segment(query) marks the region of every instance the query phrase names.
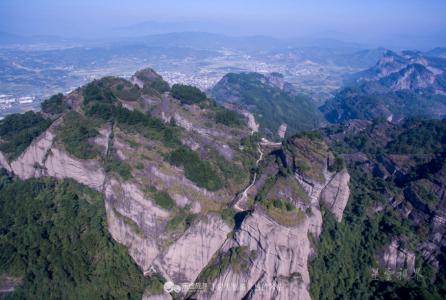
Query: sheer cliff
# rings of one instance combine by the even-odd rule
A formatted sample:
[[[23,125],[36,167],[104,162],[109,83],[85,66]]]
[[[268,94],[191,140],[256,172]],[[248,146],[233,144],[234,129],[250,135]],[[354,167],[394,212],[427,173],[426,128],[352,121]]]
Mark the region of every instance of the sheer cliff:
[[[191,298],[208,299],[318,299],[341,295],[350,298],[385,294],[381,288],[401,296],[401,281],[381,279],[385,270],[410,274],[436,274],[429,284],[431,294],[441,293],[444,245],[444,121],[407,121],[400,125],[384,122],[354,121],[313,132],[294,134],[279,142],[271,142],[259,133],[256,117],[248,112],[241,114],[218,105],[197,88],[181,85],[170,86],[150,68],[137,72],[130,81],[113,77],[97,80],[65,96],[57,95],[45,101],[42,112],[9,116],[0,122],[0,164],[8,174],[0,185],[1,193],[16,177],[18,183],[33,184],[34,180],[53,180],[58,185],[68,181],[80,184],[79,193],[71,193],[73,200],[84,199],[83,206],[92,201],[81,191],[88,188],[97,193],[106,230],[115,243],[121,244],[139,269],[137,285],[118,284],[118,294],[130,289],[145,299]],[[31,274],[23,268],[13,272],[8,250],[1,256],[10,271],[0,274],[0,284],[28,293],[34,287],[20,283]],[[416,281],[409,281],[412,293],[421,293]],[[3,207],[14,207],[14,197],[7,196]],[[10,232],[15,219],[2,227],[3,232]],[[81,237],[86,223],[75,229]],[[11,245],[1,244],[7,250]]]

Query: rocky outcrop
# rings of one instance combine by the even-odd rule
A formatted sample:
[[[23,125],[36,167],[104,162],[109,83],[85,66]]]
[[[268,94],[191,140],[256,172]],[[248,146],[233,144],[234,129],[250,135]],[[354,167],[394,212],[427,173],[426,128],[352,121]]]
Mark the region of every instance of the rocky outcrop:
[[[113,239],[127,247],[129,254],[147,276],[157,272],[167,280],[181,285],[196,282],[203,270],[223,254],[232,254],[231,249],[247,249],[249,268],[234,266],[232,260],[213,282],[213,288],[198,297],[216,299],[310,299],[308,261],[315,252],[309,236],[318,237],[322,227],[322,218],[319,204],[321,199],[331,208],[339,222],[348,199],[348,186],[349,176],[346,170],[337,174],[327,173],[328,148],[322,141],[303,138],[291,146],[295,150],[285,154],[284,143],[275,143],[262,139],[258,146],[259,156],[255,166],[262,169],[258,179],[256,172],[250,182],[229,184],[217,191],[210,191],[199,187],[185,176],[184,169],[170,165],[164,158],[172,149],[165,149],[161,142],[143,136],[136,131],[131,133],[105,122],[98,134],[87,141],[101,151],[104,159],[88,160],[78,159],[66,152],[56,137],[56,129],[64,117],[60,117],[17,158],[11,162],[0,152],[0,164],[10,172],[23,179],[44,176],[73,179],[103,193],[105,199],[106,217],[109,232]],[[207,159],[214,159],[212,149],[227,161],[244,162],[238,156],[247,154],[239,151],[240,139],[249,135],[248,128],[225,128],[223,124],[210,124],[210,111],[194,105],[181,105],[164,93],[157,103],[152,103],[154,115],[161,115],[166,122],[173,119],[181,128],[181,142]],[[287,176],[297,187],[278,185],[276,193],[296,206],[296,222],[283,223],[259,204],[243,221],[237,219],[237,232],[221,218],[221,211],[228,206],[238,192],[244,201],[242,216],[255,205],[248,204],[272,176],[276,176],[279,171],[278,163],[271,160],[271,173],[259,163],[271,152],[276,152],[280,146],[281,159],[287,174],[293,170],[297,172],[294,176]],[[102,162],[112,155],[116,159],[124,161],[132,174],[125,181],[112,168],[106,173]],[[162,78],[148,69],[135,75],[132,81],[140,86]],[[283,77],[274,75],[268,79],[268,86],[284,90]],[[252,134],[260,128],[252,113],[245,112]],[[164,205],[158,196],[161,191],[168,194],[176,204]],[[143,299],[171,299],[168,294],[152,295],[145,293]],[[284,138],[287,128],[286,123],[281,124],[278,135]],[[308,175],[299,174],[299,164],[308,167]],[[170,226],[179,220],[181,226]]]
[[[47,130],[31,143],[29,147],[15,160],[11,162],[11,169],[13,173],[23,180],[42,175],[43,169],[48,152],[52,146],[55,135],[53,132],[52,128]]]
[[[196,151],[200,147],[211,147],[227,160],[230,161],[234,159],[235,154],[234,150],[229,147],[226,142],[229,142],[231,139],[227,132],[217,129],[206,128],[193,119],[176,112],[173,117],[177,125],[183,127],[186,131],[197,133],[192,141],[191,138],[181,141],[185,144],[189,146]],[[194,144],[196,149],[193,146]]]
[[[154,71],[154,70],[150,68],[145,68],[147,69],[140,70],[135,73],[130,79],[133,84],[137,84],[140,88],[143,88],[144,84],[145,83],[152,82],[158,80],[163,80],[161,76]]]
[[[346,86],[338,91],[333,98],[328,100],[320,108],[329,122],[343,122],[350,119],[357,118],[372,120],[378,118],[384,118],[396,123],[405,118],[422,115],[441,120],[446,114],[446,109],[443,96],[446,95],[445,75],[446,60],[427,56],[419,52],[407,51],[402,55],[387,50],[378,63],[370,69],[351,75]]]
[[[160,250],[158,248],[155,241],[145,238],[143,232],[139,230],[136,223],[131,223],[131,221],[124,216],[119,214],[117,210],[113,208],[112,204],[106,200],[105,205],[107,216],[107,220],[108,230],[113,238],[116,241],[128,247],[129,254],[138,265],[144,270],[149,270],[150,267],[153,260],[158,254]]]
[[[209,262],[213,256],[220,248],[225,241],[231,229],[217,214],[209,214],[197,223],[193,225],[173,244],[168,248],[166,252],[157,258],[154,263],[158,270],[164,275],[166,279],[173,281],[177,284],[182,283],[193,283],[202,270]]]
[[[308,238],[309,223],[307,218],[297,227],[285,227],[278,224],[260,211],[255,210],[252,215],[247,217],[236,234],[235,238],[227,241],[222,249],[227,250],[235,246],[246,247],[255,254],[249,264],[248,271],[237,271],[230,267],[222,273],[212,285],[209,294],[201,294],[197,296],[201,299],[241,299],[245,297],[249,299],[311,299],[307,289],[309,284],[309,276],[307,264],[310,251],[310,242]]]
[[[55,121],[51,127],[34,140],[22,154],[16,159],[9,163],[6,159],[4,155],[0,152],[0,163],[5,169],[24,180],[35,177],[46,176],[52,176],[60,179],[65,178],[71,178],[96,190],[101,191],[105,180],[105,174],[99,162],[95,160],[82,160],[72,157],[63,150],[57,147],[54,142],[55,138],[55,128],[59,125],[60,121]]]
[[[285,136],[287,128],[287,124],[286,123],[282,123],[284,124],[281,124],[277,132],[278,136],[283,139],[284,137],[285,139]]]
[[[260,131],[259,130],[259,124],[257,124],[254,115],[250,112],[246,111],[242,111],[242,113],[248,120],[248,127],[251,129],[252,133]]]
[[[162,231],[163,222],[169,217],[170,213],[156,206],[152,200],[147,198],[144,194],[135,184],[129,183],[122,183],[114,178],[110,178],[105,185],[104,190],[106,201],[107,218],[109,231],[114,239],[128,247],[129,253],[135,261],[144,271],[149,270],[155,257],[161,252],[157,244],[157,240]]]
[[[72,157],[62,150],[55,148],[51,148],[46,159],[44,167],[45,170],[43,174],[47,176],[50,176],[62,179],[63,178],[71,178],[79,182],[99,191],[102,190],[105,178],[105,173],[99,162],[95,160],[80,160]]]
[[[309,219],[309,232],[315,236],[315,238],[319,236],[322,230],[322,225],[323,221],[322,219],[322,215],[320,211],[320,202],[321,193],[327,183],[323,184],[313,179],[296,172],[295,174],[295,178],[303,188],[305,192],[308,196],[310,200],[311,216]],[[325,170],[324,174],[325,182],[329,182],[332,175],[327,171]]]
[[[109,202],[113,203],[115,207],[124,212],[126,216],[134,220],[138,223],[139,227],[144,228],[150,228],[156,225],[159,220],[164,220],[171,216],[169,212],[155,205],[153,200],[145,195],[136,184],[125,182],[123,183],[112,177],[107,182],[105,185],[104,192],[106,198]]]
[[[390,271],[395,272],[407,271],[408,276],[414,273],[415,267],[415,254],[411,251],[404,249],[404,247],[400,246],[400,242],[398,239],[394,239],[391,244],[385,247],[380,255],[379,261],[382,267]]]
[[[193,282],[201,271],[209,262],[214,254],[222,245],[231,229],[217,214],[210,214],[191,226],[176,240],[165,240],[169,235],[165,230],[166,221],[171,217],[171,213],[155,205],[153,200],[146,196],[135,183],[121,183],[118,179],[110,178],[105,185],[104,192],[106,199],[106,204],[108,228],[113,238],[128,247],[131,256],[144,272],[150,273],[155,270],[163,275],[166,279],[179,283],[188,283]],[[161,245],[168,243],[167,249]]]
[[[279,224],[264,213],[262,208],[257,207],[252,215],[244,220],[234,239],[228,240],[222,248],[223,252],[234,247],[245,247],[258,254],[250,263],[248,271],[241,272],[232,268],[225,270],[213,281],[211,291],[207,294],[201,295],[202,299],[208,298],[215,299],[311,299],[308,291],[309,285],[308,261],[315,254],[315,250],[311,246],[310,235],[316,238],[321,234],[323,220],[320,210],[320,204],[323,200],[330,208],[338,221],[342,221],[342,215],[349,197],[349,181],[350,177],[346,169],[338,173],[328,172],[326,164],[328,152],[320,151],[320,146],[313,152],[306,148],[300,148],[292,155],[298,155],[301,160],[306,159],[313,169],[306,175],[297,169],[293,178],[303,190],[309,199],[303,200],[286,192],[292,182],[283,187],[278,186],[279,190],[272,191],[276,186],[269,191],[279,198],[285,198],[306,213],[304,219],[299,225],[288,227]],[[292,165],[293,159],[289,159],[289,164]]]
[[[347,204],[349,198],[350,192],[349,185],[350,176],[345,168],[338,173],[331,179],[322,192],[321,196],[321,200],[330,210],[334,215],[338,222],[342,221],[343,212]]]

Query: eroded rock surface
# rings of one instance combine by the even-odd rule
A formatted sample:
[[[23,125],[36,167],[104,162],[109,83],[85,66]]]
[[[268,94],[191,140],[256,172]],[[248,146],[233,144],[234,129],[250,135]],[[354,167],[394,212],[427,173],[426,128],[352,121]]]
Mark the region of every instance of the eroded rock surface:
[[[16,159],[10,163],[11,171],[20,178],[24,180],[34,177],[39,176],[44,172],[43,168],[44,166],[46,157],[53,144],[53,142],[55,135],[51,127],[43,133],[31,143],[31,145]]]
[[[49,152],[44,166],[46,171],[45,171],[44,175],[55,177],[60,179],[65,178],[71,178],[96,190],[102,190],[105,178],[105,173],[99,162],[95,160],[87,160],[85,161],[74,158],[66,153],[65,151],[55,148],[51,148]]]
[[[350,192],[349,185],[350,176],[345,169],[335,175],[326,186],[322,192],[321,196],[321,200],[326,204],[339,223],[342,220],[343,212],[347,204],[349,198]]]
[[[245,220],[233,240],[228,240],[222,248],[227,249],[236,246],[245,246],[255,254],[253,260],[249,262],[248,272],[239,271],[229,268],[213,283],[211,294],[200,295],[200,299],[241,299],[246,296],[250,299],[311,299],[307,289],[309,282],[309,275],[307,265],[310,248],[310,243],[307,236],[309,227],[308,218],[299,225],[291,228],[279,225],[260,211],[255,212]]]
[[[112,237],[118,242],[128,247],[130,255],[139,266],[144,270],[148,270],[153,260],[158,254],[160,250],[154,241],[145,238],[144,233],[138,230],[138,227],[132,226],[133,223],[121,215],[113,208],[112,204],[106,201],[105,204],[107,215],[107,221],[108,229]]]
[[[156,259],[154,263],[165,277],[177,283],[183,282],[188,283],[193,283],[201,271],[209,262],[214,254],[222,245],[231,229],[218,215],[209,214],[206,218],[193,225],[174,243],[168,248],[166,252],[162,254]]]
[[[408,275],[414,274],[415,266],[415,254],[411,251],[407,250],[400,246],[398,239],[394,239],[392,243],[385,247],[380,255],[380,259],[379,260],[381,264],[385,269],[395,272],[407,271]]]
[[[95,160],[81,160],[73,157],[57,146],[55,142],[55,128],[60,124],[57,120],[52,126],[35,139],[19,157],[9,163],[1,152],[0,155],[0,162],[5,169],[24,180],[34,177],[47,176],[55,177],[60,179],[67,178],[71,178],[96,190],[101,191],[105,180],[105,173],[100,163]]]
[[[318,238],[322,227],[322,218],[319,205],[321,200],[330,207],[339,222],[349,196],[349,176],[346,170],[334,175],[327,171],[328,149],[321,141],[307,141],[296,138],[289,146],[291,150],[284,150],[285,143],[273,143],[264,139],[251,146],[257,147],[259,157],[248,157],[241,147],[241,139],[259,130],[259,126],[251,113],[245,113],[250,127],[225,127],[221,124],[209,124],[211,112],[196,105],[182,106],[177,100],[171,99],[168,93],[157,94],[157,101],[142,101],[133,103],[131,110],[138,109],[138,105],[154,105],[152,112],[166,122],[174,122],[182,133],[179,143],[195,152],[204,160],[218,159],[221,165],[238,162],[238,167],[245,167],[242,159],[257,159],[256,166],[263,171],[250,178],[239,178],[237,183],[228,181],[223,188],[213,191],[200,187],[186,175],[184,167],[170,164],[165,158],[173,150],[160,141],[144,136],[135,130],[130,133],[111,121],[101,123],[98,134],[86,141],[95,147],[98,159],[84,160],[75,157],[67,152],[58,137],[56,129],[63,120],[63,116],[41,135],[16,159],[11,162],[0,152],[0,163],[5,169],[23,179],[44,176],[73,179],[103,193],[105,200],[106,215],[109,232],[114,239],[128,248],[129,254],[145,274],[159,273],[167,280],[177,283],[193,283],[215,258],[231,249],[238,248],[247,249],[249,255],[248,269],[228,267],[212,281],[213,289],[205,294],[196,294],[203,299],[310,299],[308,261],[315,252],[312,248],[309,235]],[[296,207],[296,219],[285,225],[272,217],[265,207],[252,201],[262,189],[280,170],[287,172],[288,179],[281,185],[276,185],[275,198],[285,199]],[[223,210],[229,208],[235,196],[241,192],[246,204],[240,210],[253,210],[251,214],[237,224],[236,230],[222,219]],[[137,74],[131,79],[139,86],[161,78],[152,70],[148,69]],[[169,294],[151,295],[146,293],[142,299],[171,299]],[[172,199],[173,204],[167,205],[155,200],[161,194]],[[273,156],[272,152],[281,153],[276,159],[262,165],[262,160]],[[130,175],[126,176],[119,175],[119,167],[128,168]],[[177,217],[182,226],[168,228]],[[283,137],[287,131],[284,123],[280,129],[279,135]],[[283,83],[278,79],[270,84],[283,88]],[[190,216],[192,221],[181,223],[181,217]],[[77,103],[78,113],[82,114],[81,103]],[[304,174],[302,166],[307,166],[308,174]],[[109,162],[118,162],[112,169]]]

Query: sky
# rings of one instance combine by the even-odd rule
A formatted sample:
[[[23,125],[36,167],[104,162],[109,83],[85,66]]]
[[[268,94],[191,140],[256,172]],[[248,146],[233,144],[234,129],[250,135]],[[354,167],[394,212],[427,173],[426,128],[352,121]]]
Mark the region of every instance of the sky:
[[[317,37],[326,37],[370,44],[405,43],[445,46],[446,36],[446,0],[348,0],[275,0],[271,1],[257,0],[227,0],[223,1],[201,0],[128,0],[124,1],[112,0],[0,0],[0,31],[23,35],[54,35],[68,37],[86,37],[122,34],[138,34],[159,33],[173,31],[203,31],[236,35],[266,35],[278,37],[312,36]]]

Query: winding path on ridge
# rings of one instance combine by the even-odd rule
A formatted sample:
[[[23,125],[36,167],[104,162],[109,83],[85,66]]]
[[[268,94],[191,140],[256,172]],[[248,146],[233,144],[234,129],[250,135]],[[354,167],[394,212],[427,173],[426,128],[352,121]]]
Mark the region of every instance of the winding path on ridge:
[[[244,208],[246,203],[248,199],[248,194],[249,190],[253,187],[256,181],[257,177],[257,171],[256,171],[253,176],[251,183],[240,193],[235,197],[233,207],[236,210],[240,212],[245,210]],[[268,140],[264,138],[262,138],[260,142],[257,145],[257,149],[260,154],[259,158],[257,160],[255,165],[257,170],[260,163],[263,159],[264,154],[261,148],[261,146],[280,146],[283,144],[281,143],[275,143]],[[254,132],[253,130],[252,135]]]

